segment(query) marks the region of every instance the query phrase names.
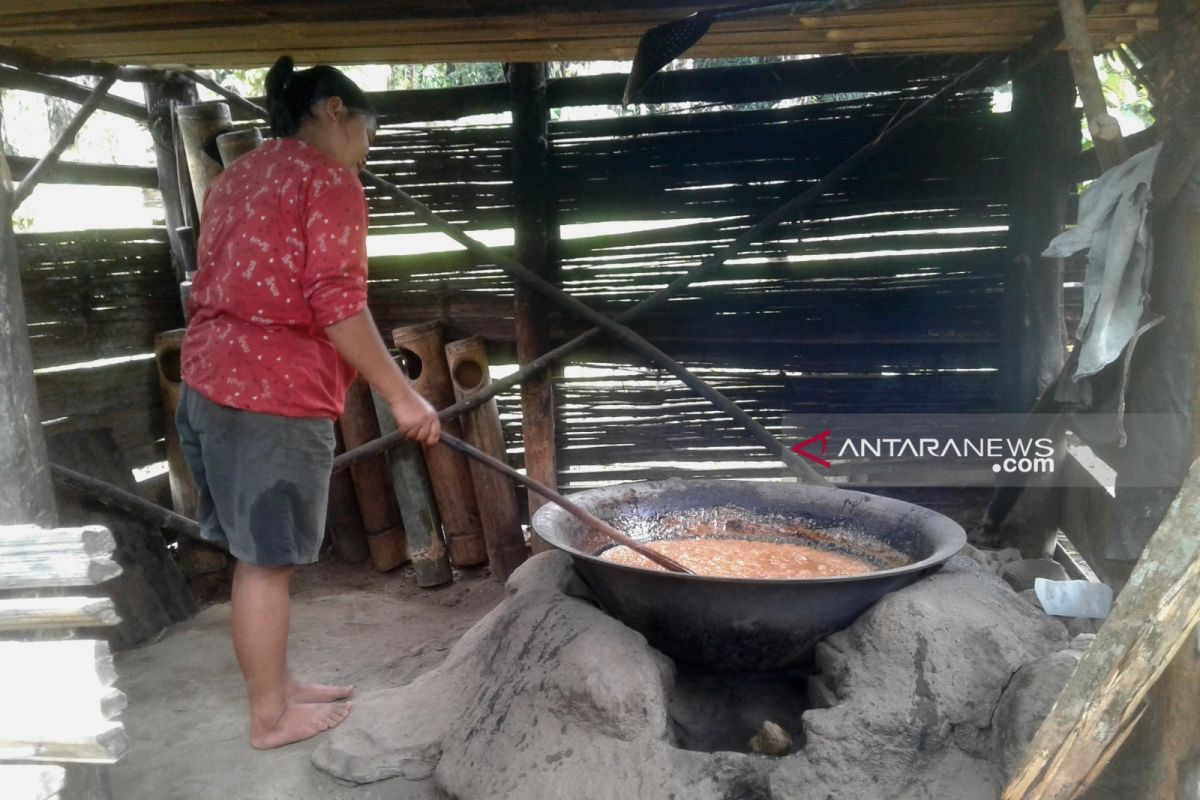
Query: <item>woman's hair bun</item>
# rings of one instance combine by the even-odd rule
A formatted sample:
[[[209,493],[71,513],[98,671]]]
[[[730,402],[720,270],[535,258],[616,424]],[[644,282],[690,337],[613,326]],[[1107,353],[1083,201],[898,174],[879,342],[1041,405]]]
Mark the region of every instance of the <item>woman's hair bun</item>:
[[[267,72],[265,81],[266,103],[271,129],[275,136],[285,137],[294,135],[300,128],[305,116],[311,113],[311,107],[316,101],[335,96],[341,98],[346,107],[359,112],[371,114],[375,113],[370,101],[358,86],[339,70],[327,65],[319,65],[297,72],[291,55],[282,55]]]
[[[294,59],[289,55],[284,55],[279,57],[267,73],[265,81],[265,87],[268,98],[272,95],[281,95],[285,91],[290,80],[294,73]]]

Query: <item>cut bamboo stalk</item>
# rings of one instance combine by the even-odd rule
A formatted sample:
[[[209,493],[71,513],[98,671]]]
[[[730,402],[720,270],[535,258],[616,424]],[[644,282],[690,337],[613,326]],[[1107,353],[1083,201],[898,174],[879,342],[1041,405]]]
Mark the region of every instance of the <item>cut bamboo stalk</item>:
[[[355,492],[362,518],[372,562],[378,571],[389,571],[409,561],[400,511],[392,485],[386,456],[381,456],[359,463],[351,471]],[[380,436],[369,384],[359,376],[348,389],[343,414],[339,422],[347,448],[352,448]]]
[[[74,528],[44,528],[30,525],[0,526],[0,556],[7,557],[11,555],[46,550],[60,551],[65,548],[77,546],[81,552],[91,555],[112,553],[116,546],[115,539],[111,532],[103,526],[93,525]]]
[[[408,550],[419,586],[429,588],[452,581],[452,571],[424,458],[417,442],[407,441],[390,451],[387,455],[392,483],[403,520]],[[380,431],[387,434],[398,428],[388,405],[378,394],[372,393]]]
[[[222,164],[226,168],[243,155],[250,152],[258,147],[264,142],[260,129],[256,127],[247,129],[232,131],[220,134],[215,138]]]
[[[48,597],[44,598],[26,598],[0,599],[0,632],[44,630],[56,630],[117,625],[121,621],[110,598],[82,597]]]
[[[326,526],[336,553],[341,559],[350,563],[359,563],[370,556],[366,535],[351,476],[348,471],[338,471],[331,474]],[[344,451],[344,442],[340,427],[335,425],[335,433],[337,441],[337,452]]]
[[[1180,491],[1149,543],[1115,606],[1034,737],[1020,769],[1003,793],[1003,800],[1065,800],[1076,796],[1099,771],[1095,765],[1112,755],[1115,740],[1126,733],[1151,688],[1182,647],[1189,641],[1200,618],[1200,539],[1195,534],[1196,520],[1200,518],[1200,461],[1194,462]]]
[[[447,448],[425,448],[424,456],[446,539],[451,562],[456,566],[470,566],[485,563],[488,559],[470,466],[465,456]],[[452,405],[455,398],[445,354],[445,342],[441,324],[437,321],[394,329],[393,336],[395,344],[405,356],[406,368],[414,389],[438,410]],[[443,430],[461,439],[462,429],[458,420],[444,420],[442,424]]]
[[[0,589],[24,589],[97,585],[120,575],[123,569],[113,560],[111,549],[104,548],[101,543],[113,538],[107,530],[98,526],[64,530],[63,541],[56,547],[47,536],[48,531],[22,526],[9,526],[0,529],[0,577]],[[4,545],[11,545],[14,549],[10,554]],[[27,538],[20,534],[25,530]]]
[[[209,152],[216,136],[232,127],[232,120],[228,105],[222,101],[214,101],[176,107],[178,125],[184,145],[188,169],[197,210],[202,212],[207,189],[224,168]]]
[[[505,581],[529,555],[521,528],[515,488],[507,477],[473,460],[470,466],[492,572],[498,580]],[[446,344],[445,351],[455,395],[459,402],[486,386],[490,380],[484,340],[476,336]],[[485,453],[506,462],[505,444],[496,402],[492,399],[461,417],[465,441]]]

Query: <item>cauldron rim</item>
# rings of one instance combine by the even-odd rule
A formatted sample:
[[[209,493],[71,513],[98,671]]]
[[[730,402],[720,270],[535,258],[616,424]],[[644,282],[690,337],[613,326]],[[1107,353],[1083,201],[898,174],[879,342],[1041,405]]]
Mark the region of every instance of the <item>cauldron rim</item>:
[[[761,482],[762,487],[782,487],[802,493],[806,491],[856,496],[866,502],[879,505],[875,510],[884,510],[889,506],[920,515],[922,534],[940,533],[945,539],[925,558],[905,565],[855,575],[801,578],[753,578],[698,575],[643,568],[603,559],[579,549],[561,540],[563,527],[556,522],[583,524],[563,508],[549,501],[534,513],[531,526],[545,541],[554,547],[600,567],[629,573],[673,580],[712,583],[752,585],[816,585],[881,580],[924,571],[940,566],[960,551],[967,543],[966,533],[960,525],[944,515],[914,503],[865,492],[833,486]],[[585,495],[599,491],[638,487],[648,489],[680,488],[692,484],[746,484],[751,482],[726,479],[691,479],[672,478],[663,480],[626,482],[583,490],[570,495],[570,499],[590,511]]]

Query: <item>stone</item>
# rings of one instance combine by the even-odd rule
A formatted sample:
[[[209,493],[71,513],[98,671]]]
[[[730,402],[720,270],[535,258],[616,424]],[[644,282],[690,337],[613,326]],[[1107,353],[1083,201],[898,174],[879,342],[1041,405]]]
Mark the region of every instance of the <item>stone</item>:
[[[993,719],[992,732],[1000,770],[1005,782],[1013,777],[1038,727],[1049,712],[1076,667],[1089,640],[1082,636],[1074,638],[1069,647],[1046,655],[1018,669],[997,704]]]
[[[1018,595],[1024,600],[1040,611],[1044,611],[1040,600],[1034,588],[1029,588],[1018,592]]]
[[[848,628],[817,645],[816,660],[819,671],[809,698],[836,699],[831,707],[813,709],[804,715],[803,748],[771,772],[771,797],[782,800],[832,797],[865,800],[948,797],[964,800],[995,798],[1000,790],[992,764],[989,731],[995,706],[1014,673],[1023,665],[1066,645],[1064,628],[1016,597],[1003,582],[962,555],[928,578],[884,597]]]
[[[777,724],[769,720],[765,720],[760,729],[750,741],[750,749],[756,753],[775,756],[782,756],[789,753],[793,745],[793,740],[790,734]]]
[[[1034,588],[1034,582],[1036,578],[1044,578],[1050,580],[1068,580],[1069,578],[1063,567],[1056,562],[1046,559],[1024,559],[1003,564],[999,569],[998,574],[1004,580],[1017,592]]]
[[[358,783],[385,780],[464,800],[512,800],[582,796],[594,800],[807,800],[811,798],[993,800],[1001,789],[991,727],[996,706],[1016,671],[1066,645],[1064,627],[1018,598],[988,567],[961,555],[923,580],[885,596],[845,630],[817,646],[816,674],[757,676],[697,674],[676,666],[635,632],[600,611],[575,573],[568,555],[552,550],[529,559],[509,580],[506,599],[459,640],[443,663],[408,684],[358,697],[353,714],[314,750],[312,763],[338,778]],[[681,725],[703,725],[707,717],[746,727],[739,738],[712,737],[706,750],[699,736],[683,737]],[[778,724],[757,747],[778,757],[726,751],[726,740],[741,748],[765,719]]]

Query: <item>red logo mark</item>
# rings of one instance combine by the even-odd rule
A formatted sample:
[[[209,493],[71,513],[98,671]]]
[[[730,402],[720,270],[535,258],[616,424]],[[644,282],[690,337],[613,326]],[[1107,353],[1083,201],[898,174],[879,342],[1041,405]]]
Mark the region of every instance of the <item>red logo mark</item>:
[[[830,468],[832,463],[820,457],[824,455],[827,449],[829,436],[831,431],[827,429],[792,446],[791,450],[795,453],[812,461],[826,468]],[[805,449],[806,446],[820,440],[820,455],[815,455],[809,452]]]

